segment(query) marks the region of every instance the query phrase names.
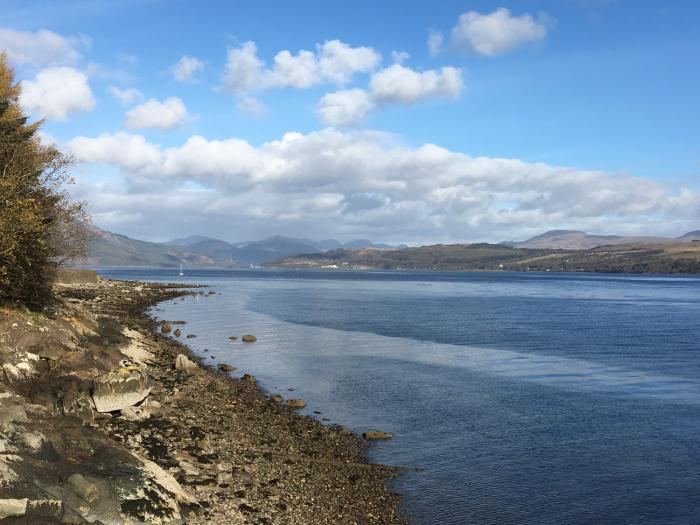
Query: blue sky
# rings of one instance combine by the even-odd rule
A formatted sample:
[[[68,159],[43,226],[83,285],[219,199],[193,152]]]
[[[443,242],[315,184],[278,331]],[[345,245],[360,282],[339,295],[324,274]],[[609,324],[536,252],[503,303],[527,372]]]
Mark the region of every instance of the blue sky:
[[[75,197],[88,199],[97,225],[140,238],[163,239],[176,234],[208,234],[236,241],[276,233],[302,236],[374,239],[415,243],[520,238],[551,228],[585,229],[601,233],[651,233],[677,235],[700,226],[700,37],[697,31],[700,9],[698,2],[549,0],[510,2],[143,2],[3,2],[0,41],[31,93],[23,103],[33,117],[48,116],[44,132],[77,158]],[[71,92],[50,104],[41,87],[53,81],[41,72],[48,69]],[[176,77],[174,66],[184,57],[197,60],[190,78]],[[323,45],[330,42],[354,53],[351,67]],[[288,49],[292,69],[274,70],[275,55]],[[430,53],[429,35],[442,34],[443,44]],[[120,102],[113,93],[131,89],[132,100]],[[311,70],[303,70],[299,50],[306,50]],[[252,70],[240,66],[251,57],[259,64]],[[50,31],[54,39],[41,38],[41,30]]]

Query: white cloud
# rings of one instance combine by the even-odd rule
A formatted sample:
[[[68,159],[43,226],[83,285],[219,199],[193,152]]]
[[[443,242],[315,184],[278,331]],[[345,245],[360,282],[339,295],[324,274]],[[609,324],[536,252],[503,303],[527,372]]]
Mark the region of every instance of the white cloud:
[[[468,12],[461,15],[451,33],[452,45],[459,50],[470,51],[483,56],[495,56],[516,48],[526,43],[542,41],[547,33],[547,28],[543,20],[537,21],[530,15],[513,16],[507,8],[499,8],[488,14],[483,14],[473,11]]]
[[[26,110],[36,116],[50,119],[65,120],[70,112],[88,112],[95,108],[96,102],[93,96],[85,74],[71,67],[55,67],[41,70],[36,76],[34,80],[22,80],[21,85],[22,92],[19,101]]]
[[[380,102],[400,103],[406,105],[428,98],[443,98],[452,99],[457,97],[461,92],[464,86],[460,70],[453,67],[444,67],[440,70],[430,70],[419,72],[399,64],[395,64],[374,74],[370,82],[370,91],[373,99]]]
[[[123,133],[92,138],[78,137],[69,144],[72,152],[83,162],[112,164],[123,169],[125,183],[115,190],[85,188],[84,196],[98,201],[94,210],[98,216],[128,217],[134,232],[153,222],[181,227],[182,216],[202,232],[229,236],[231,223],[247,229],[239,237],[253,237],[276,232],[311,235],[368,236],[376,239],[416,241],[462,241],[468,239],[517,239],[558,226],[603,232],[656,232],[661,222],[689,229],[700,219],[700,193],[684,188],[674,191],[662,183],[650,179],[501,158],[471,156],[429,144],[409,148],[390,135],[367,131],[345,132],[327,129],[307,134],[287,133],[281,139],[255,146],[242,139],[210,140],[195,135],[180,146],[165,148],[147,142],[142,136]],[[111,226],[120,229],[118,220]]]
[[[321,79],[326,79],[336,84],[345,84],[351,80],[354,74],[371,72],[377,67],[381,59],[381,55],[371,47],[359,47],[353,48],[338,40],[326,41],[323,45],[317,45],[317,52],[318,68]]]
[[[147,128],[165,130],[169,130],[183,125],[189,116],[186,108],[182,100],[177,97],[171,97],[161,101],[152,98],[128,111],[125,116],[124,126],[133,129],[142,129]]]
[[[258,117],[264,115],[266,111],[264,104],[254,97],[245,95],[238,100],[236,104],[236,108],[241,112],[249,115]]]
[[[391,104],[412,105],[421,101],[433,98],[444,99],[453,99],[459,96],[464,86],[461,69],[446,66],[439,70],[416,71],[400,64],[396,63],[391,66],[376,72],[371,77],[368,90],[356,89],[336,91],[323,96],[316,108],[317,115],[323,123],[334,126],[355,126],[361,123],[370,112],[384,105]]]
[[[37,67],[67,65],[75,63],[82,57],[78,49],[89,45],[89,39],[84,36],[77,38],[67,38],[48,30],[41,30],[34,32],[16,30],[8,28],[0,28],[0,49],[7,53],[10,60],[18,64],[25,64]]]
[[[430,56],[433,57],[437,55],[442,51],[444,42],[444,33],[436,31],[431,31],[427,43],[428,50]]]
[[[327,124],[335,126],[350,126],[359,124],[374,107],[374,104],[366,91],[359,89],[354,89],[350,90],[342,90],[324,95],[317,106],[317,112],[321,121]]]
[[[204,61],[192,56],[184,55],[171,69],[172,73],[175,79],[180,82],[191,81],[196,74],[204,69],[205,65]]]
[[[404,51],[392,51],[391,54],[392,59],[394,63],[398,64],[402,64],[407,61],[410,57],[410,54]]]
[[[257,55],[257,45],[250,40],[237,48],[229,49],[226,68],[223,78],[224,87],[238,94],[251,91],[275,88],[291,88],[304,89],[321,84],[332,84],[341,85],[350,81],[355,74],[370,72],[376,68],[381,58],[380,54],[370,47],[352,47],[338,40],[332,40],[317,45],[315,51],[301,50],[294,54],[288,50],[279,51],[274,57],[272,66],[268,67]]]
[[[227,62],[225,72],[223,78],[224,86],[234,92],[245,92],[253,89],[259,86],[263,63],[257,56],[257,47],[254,42],[248,41],[238,48],[232,48],[227,51]]]
[[[138,89],[132,88],[125,88],[123,89],[116,86],[110,86],[108,90],[110,94],[122,104],[127,106],[132,104],[143,99],[143,95]]]

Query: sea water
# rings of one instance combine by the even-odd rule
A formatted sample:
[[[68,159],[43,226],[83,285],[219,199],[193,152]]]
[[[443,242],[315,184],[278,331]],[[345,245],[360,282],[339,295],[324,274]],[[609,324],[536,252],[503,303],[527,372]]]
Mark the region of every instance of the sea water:
[[[306,399],[305,414],[356,430],[392,431],[394,439],[369,445],[369,460],[407,468],[391,486],[405,496],[404,509],[415,524],[700,524],[700,278],[575,274],[433,272],[374,272],[283,270],[196,270],[177,277],[177,270],[102,269],[107,277],[207,284],[217,295],[179,299],[161,304],[151,312],[159,319],[186,319],[183,334],[197,334],[186,343],[213,365],[223,362],[239,367],[235,374],[252,373],[265,391]],[[229,340],[230,335],[256,334],[254,345]]]

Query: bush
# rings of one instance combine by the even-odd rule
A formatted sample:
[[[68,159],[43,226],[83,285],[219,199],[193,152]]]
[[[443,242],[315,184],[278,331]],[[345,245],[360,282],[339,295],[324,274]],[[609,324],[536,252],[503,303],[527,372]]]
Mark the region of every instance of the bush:
[[[42,144],[37,135],[42,121],[30,125],[19,104],[20,85],[14,83],[14,72],[9,66],[5,55],[0,53],[0,300],[18,300],[27,303],[41,303],[50,297],[51,285],[58,267],[68,260],[83,254],[85,245],[83,224],[87,219],[84,203],[71,202],[64,186],[72,181],[67,172],[72,160],[53,146]]]

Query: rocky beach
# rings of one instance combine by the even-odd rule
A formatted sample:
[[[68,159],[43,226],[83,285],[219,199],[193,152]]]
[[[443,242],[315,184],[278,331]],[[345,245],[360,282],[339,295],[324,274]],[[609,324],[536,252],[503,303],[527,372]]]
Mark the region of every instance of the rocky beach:
[[[186,341],[187,329],[183,322],[157,323],[146,314],[152,305],[188,294],[200,294],[203,300],[213,292],[204,288],[99,279],[89,272],[67,272],[56,287],[57,303],[38,312],[7,305],[0,310],[0,523],[141,524],[227,524],[236,523],[285,524],[382,524],[407,522],[398,510],[399,497],[389,491],[386,482],[398,473],[395,468],[367,463],[362,455],[366,443],[349,431],[293,412],[304,401],[258,390],[254,376],[233,377],[236,363],[209,363],[194,356],[169,333],[179,329]]]

